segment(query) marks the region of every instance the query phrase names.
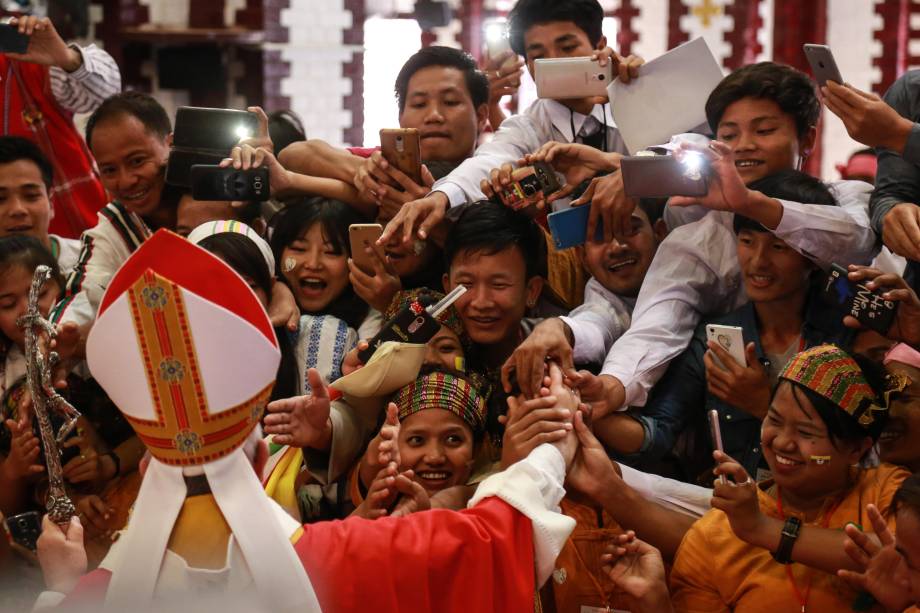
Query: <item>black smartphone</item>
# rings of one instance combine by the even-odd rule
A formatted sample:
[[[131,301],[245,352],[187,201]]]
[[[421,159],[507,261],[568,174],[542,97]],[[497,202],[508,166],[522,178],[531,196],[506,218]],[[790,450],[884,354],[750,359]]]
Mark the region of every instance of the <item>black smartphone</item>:
[[[17,26],[6,24],[0,24],[0,52],[9,53],[17,53],[21,54],[27,52],[30,40],[30,36],[20,33]]]
[[[863,283],[854,283],[848,279],[848,272],[845,268],[833,263],[825,281],[823,292],[828,303],[842,313],[853,316],[865,327],[885,335],[889,331],[897,312],[898,303],[884,300],[880,293],[869,290]]]
[[[36,511],[30,511],[6,518],[5,522],[7,531],[13,543],[31,551],[35,552],[37,548],[37,541],[41,533],[41,515]]]
[[[254,113],[238,110],[195,107],[178,107],[176,114],[173,136],[173,147],[181,148],[204,149],[229,152],[241,139],[256,135],[259,125],[258,116]]]
[[[191,168],[196,165],[217,165],[228,156],[230,152],[220,153],[211,153],[199,150],[179,149],[172,149],[169,154],[165,176],[165,182],[171,185],[186,188],[191,188]]]
[[[270,190],[268,169],[264,167],[253,168],[246,170],[235,169],[232,167],[222,168],[216,165],[196,165],[191,166],[190,175],[190,183],[193,198],[197,200],[238,201],[264,201],[268,199]]]
[[[669,155],[661,156],[627,156],[622,158],[620,170],[622,174],[625,195],[631,198],[656,198],[676,196],[703,196],[708,192],[707,169],[703,155],[690,155],[681,160]]]
[[[371,339],[367,348],[359,352],[358,356],[362,363],[366,364],[375,352],[384,342],[391,341],[410,343],[425,344],[439,332],[441,325],[434,317],[426,311],[426,307],[436,302],[432,297],[424,295],[407,305],[391,319],[385,323],[378,334]]]

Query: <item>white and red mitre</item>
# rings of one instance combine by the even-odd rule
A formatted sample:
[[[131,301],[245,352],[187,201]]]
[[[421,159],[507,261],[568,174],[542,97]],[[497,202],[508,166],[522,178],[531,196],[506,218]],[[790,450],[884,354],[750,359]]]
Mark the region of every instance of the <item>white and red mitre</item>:
[[[220,258],[168,231],[162,229],[142,244],[112,277],[87,340],[87,359],[91,372],[119,408],[153,456],[143,480],[128,529],[121,537],[118,568],[113,567],[106,602],[116,608],[154,598],[160,565],[153,561],[162,558],[187,492],[183,471],[203,472],[251,572],[255,586],[276,609],[319,610],[311,584],[283,526],[274,520],[275,513],[242,446],[259,421],[276,379],[281,351],[266,311],[245,281]]]

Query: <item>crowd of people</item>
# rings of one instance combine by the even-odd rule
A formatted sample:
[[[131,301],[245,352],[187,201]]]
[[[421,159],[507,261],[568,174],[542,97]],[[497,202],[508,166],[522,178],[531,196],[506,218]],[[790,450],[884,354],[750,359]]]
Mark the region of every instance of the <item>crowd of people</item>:
[[[747,65],[725,76],[705,102],[708,134],[678,134],[652,154],[703,158],[708,191],[700,197],[628,198],[619,164],[628,151],[605,98],[541,99],[507,117],[500,104],[538,59],[590,57],[625,83],[642,79],[642,57],[618,55],[601,32],[604,11],[597,0],[518,0],[508,17],[510,51],[477,63],[464,50],[423,47],[404,64],[395,82],[399,126],[419,131],[420,176],[411,178],[378,148],[341,148],[306,136],[293,112],[250,107],[260,128],[234,146],[220,166],[240,170],[267,169],[272,198],[265,202],[202,201],[166,179],[174,123],[154,96],[120,89],[118,67],[102,49],[66,44],[47,19],[20,17],[11,23],[32,40],[25,54],[0,54],[0,75],[9,75],[0,153],[0,506],[8,538],[0,538],[0,605],[125,610],[321,610],[670,611],[906,611],[920,603],[920,357],[920,70],[902,75],[883,98],[831,80],[819,87],[807,74],[773,61]],[[37,304],[56,332],[51,380],[82,416],[60,442],[62,477],[76,512],[71,522],[37,521],[30,547],[22,526],[45,513],[53,487],[30,388],[23,324],[38,267],[51,269]],[[837,168],[843,179],[827,183],[804,172],[822,113],[834,113],[863,147]],[[459,293],[425,343],[369,343],[396,319]],[[518,168],[548,163],[562,186],[519,207],[504,204]],[[558,249],[548,226],[549,212],[590,206],[584,245]],[[352,229],[378,223],[383,233],[355,254]],[[841,284],[854,287],[859,309],[842,310],[831,295]],[[882,328],[864,316],[869,305],[894,312]],[[717,332],[738,329],[744,344],[733,353]],[[91,112],[82,137],[72,125],[73,112]]]

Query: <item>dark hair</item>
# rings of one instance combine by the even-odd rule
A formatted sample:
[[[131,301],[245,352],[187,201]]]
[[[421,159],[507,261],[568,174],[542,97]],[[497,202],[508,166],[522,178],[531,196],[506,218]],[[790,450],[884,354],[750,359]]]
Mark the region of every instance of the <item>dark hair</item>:
[[[48,266],[51,270],[51,275],[49,280],[57,284],[60,293],[63,289],[65,284],[56,259],[46,247],[34,237],[22,235],[12,235],[10,236],[0,237],[0,275],[4,274],[15,266],[20,266],[29,272],[30,276],[34,274],[35,269],[41,265]],[[9,340],[0,332],[0,344],[9,345]]]
[[[27,139],[16,136],[2,136],[0,140],[0,164],[10,164],[22,160],[32,161],[39,169],[45,186],[50,189],[52,185],[53,173],[51,164],[35,143]]]
[[[89,148],[92,149],[92,133],[98,123],[123,115],[133,116],[140,121],[148,132],[164,139],[172,130],[170,118],[163,107],[150,95],[134,91],[126,91],[109,97],[102,102],[90,116],[85,127],[85,139]]]
[[[842,409],[837,404],[798,382],[780,379],[774,391],[783,383],[791,384],[794,398],[801,408],[801,394],[808,399],[826,426],[832,445],[839,450],[840,443],[857,443],[869,436],[875,442],[884,428],[887,418],[887,412],[876,413],[873,423],[867,428],[862,427],[856,418]],[[857,354],[851,356],[860,368],[868,384],[876,398],[882,398],[886,383],[886,372],[881,365]]]
[[[772,62],[761,62],[742,67],[724,78],[709,95],[705,109],[708,122],[713,133],[717,132],[718,126],[728,106],[744,98],[756,98],[772,100],[778,105],[782,112],[792,117],[795,121],[798,137],[804,136],[808,130],[817,124],[820,112],[820,103],[816,94],[814,82],[804,73],[792,67]]]
[[[487,77],[479,68],[471,55],[458,49],[442,46],[430,46],[420,50],[410,57],[401,68],[396,79],[394,87],[400,115],[404,111],[408,92],[409,82],[413,75],[421,69],[436,66],[455,68],[464,73],[465,82],[474,106],[478,107],[488,102],[489,96],[489,87]]]
[[[444,248],[446,265],[448,271],[453,261],[460,252],[480,252],[490,256],[515,246],[520,250],[526,266],[526,275],[528,279],[537,276],[546,276],[546,248],[544,236],[537,223],[524,214],[503,205],[485,200],[468,204],[448,233]]]
[[[254,242],[244,235],[236,232],[222,232],[204,237],[197,243],[200,247],[218,256],[243,277],[248,277],[270,297],[272,286],[272,273],[268,271],[268,266],[262,253]]]
[[[771,198],[820,205],[836,206],[837,202],[829,188],[820,180],[805,173],[790,168],[767,176],[752,182],[748,185],[749,189],[758,191]],[[743,230],[759,232],[769,232],[769,230],[750,218],[736,214],[733,221],[733,228],[736,235]]]
[[[602,27],[604,16],[604,9],[597,0],[520,0],[508,14],[509,32],[509,41],[512,48],[518,55],[525,55],[525,34],[532,26],[552,22],[571,21],[586,34],[592,46],[596,47],[603,36]]]
[[[306,141],[306,135],[302,121],[298,114],[291,110],[285,109],[272,112],[268,114],[268,122],[269,134],[274,147],[274,152],[276,156],[286,147],[295,142]]]
[[[638,207],[644,212],[648,219],[649,223],[653,226],[658,220],[662,219],[668,198],[639,198]]]
[[[287,284],[284,276],[281,272],[282,254],[284,249],[303,236],[314,223],[321,224],[324,236],[336,251],[350,256],[349,225],[369,222],[349,205],[336,200],[321,198],[313,198],[292,202],[274,216],[271,221],[272,229],[270,244],[276,261],[276,276]],[[369,306],[355,294],[350,282],[343,292],[327,306],[325,312],[341,319],[352,328],[357,329],[368,313]]]
[[[198,242],[199,246],[221,258],[240,275],[252,279],[256,286],[263,290],[270,299],[272,291],[272,276],[262,253],[253,241],[244,235],[234,232],[222,232],[204,238]],[[299,373],[293,348],[287,331],[283,328],[275,328],[281,356],[276,382],[271,395],[271,400],[296,396],[299,379]]]
[[[900,510],[906,508],[910,509],[914,514],[920,516],[920,473],[914,473],[904,480],[894,495],[890,507],[890,514],[894,515]]]

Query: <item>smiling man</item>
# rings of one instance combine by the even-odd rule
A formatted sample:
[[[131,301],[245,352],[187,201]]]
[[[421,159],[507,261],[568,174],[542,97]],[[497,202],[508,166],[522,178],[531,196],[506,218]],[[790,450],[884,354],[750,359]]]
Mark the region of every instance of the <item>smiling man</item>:
[[[49,234],[49,224],[53,216],[50,197],[53,175],[51,164],[34,143],[21,137],[0,137],[0,236],[25,235],[35,237],[49,250],[58,262],[60,269],[66,273],[75,265],[79,251],[79,241]]]
[[[178,194],[165,184],[165,168],[169,152],[171,122],[164,108],[152,97],[138,92],[126,92],[108,98],[89,118],[86,128],[86,140],[96,160],[104,186],[113,200],[99,212],[97,225],[83,233],[79,259],[68,279],[64,297],[54,310],[53,317],[58,322],[72,321],[84,328],[93,321],[102,295],[115,271],[143,241],[153,228],[175,228]]]

